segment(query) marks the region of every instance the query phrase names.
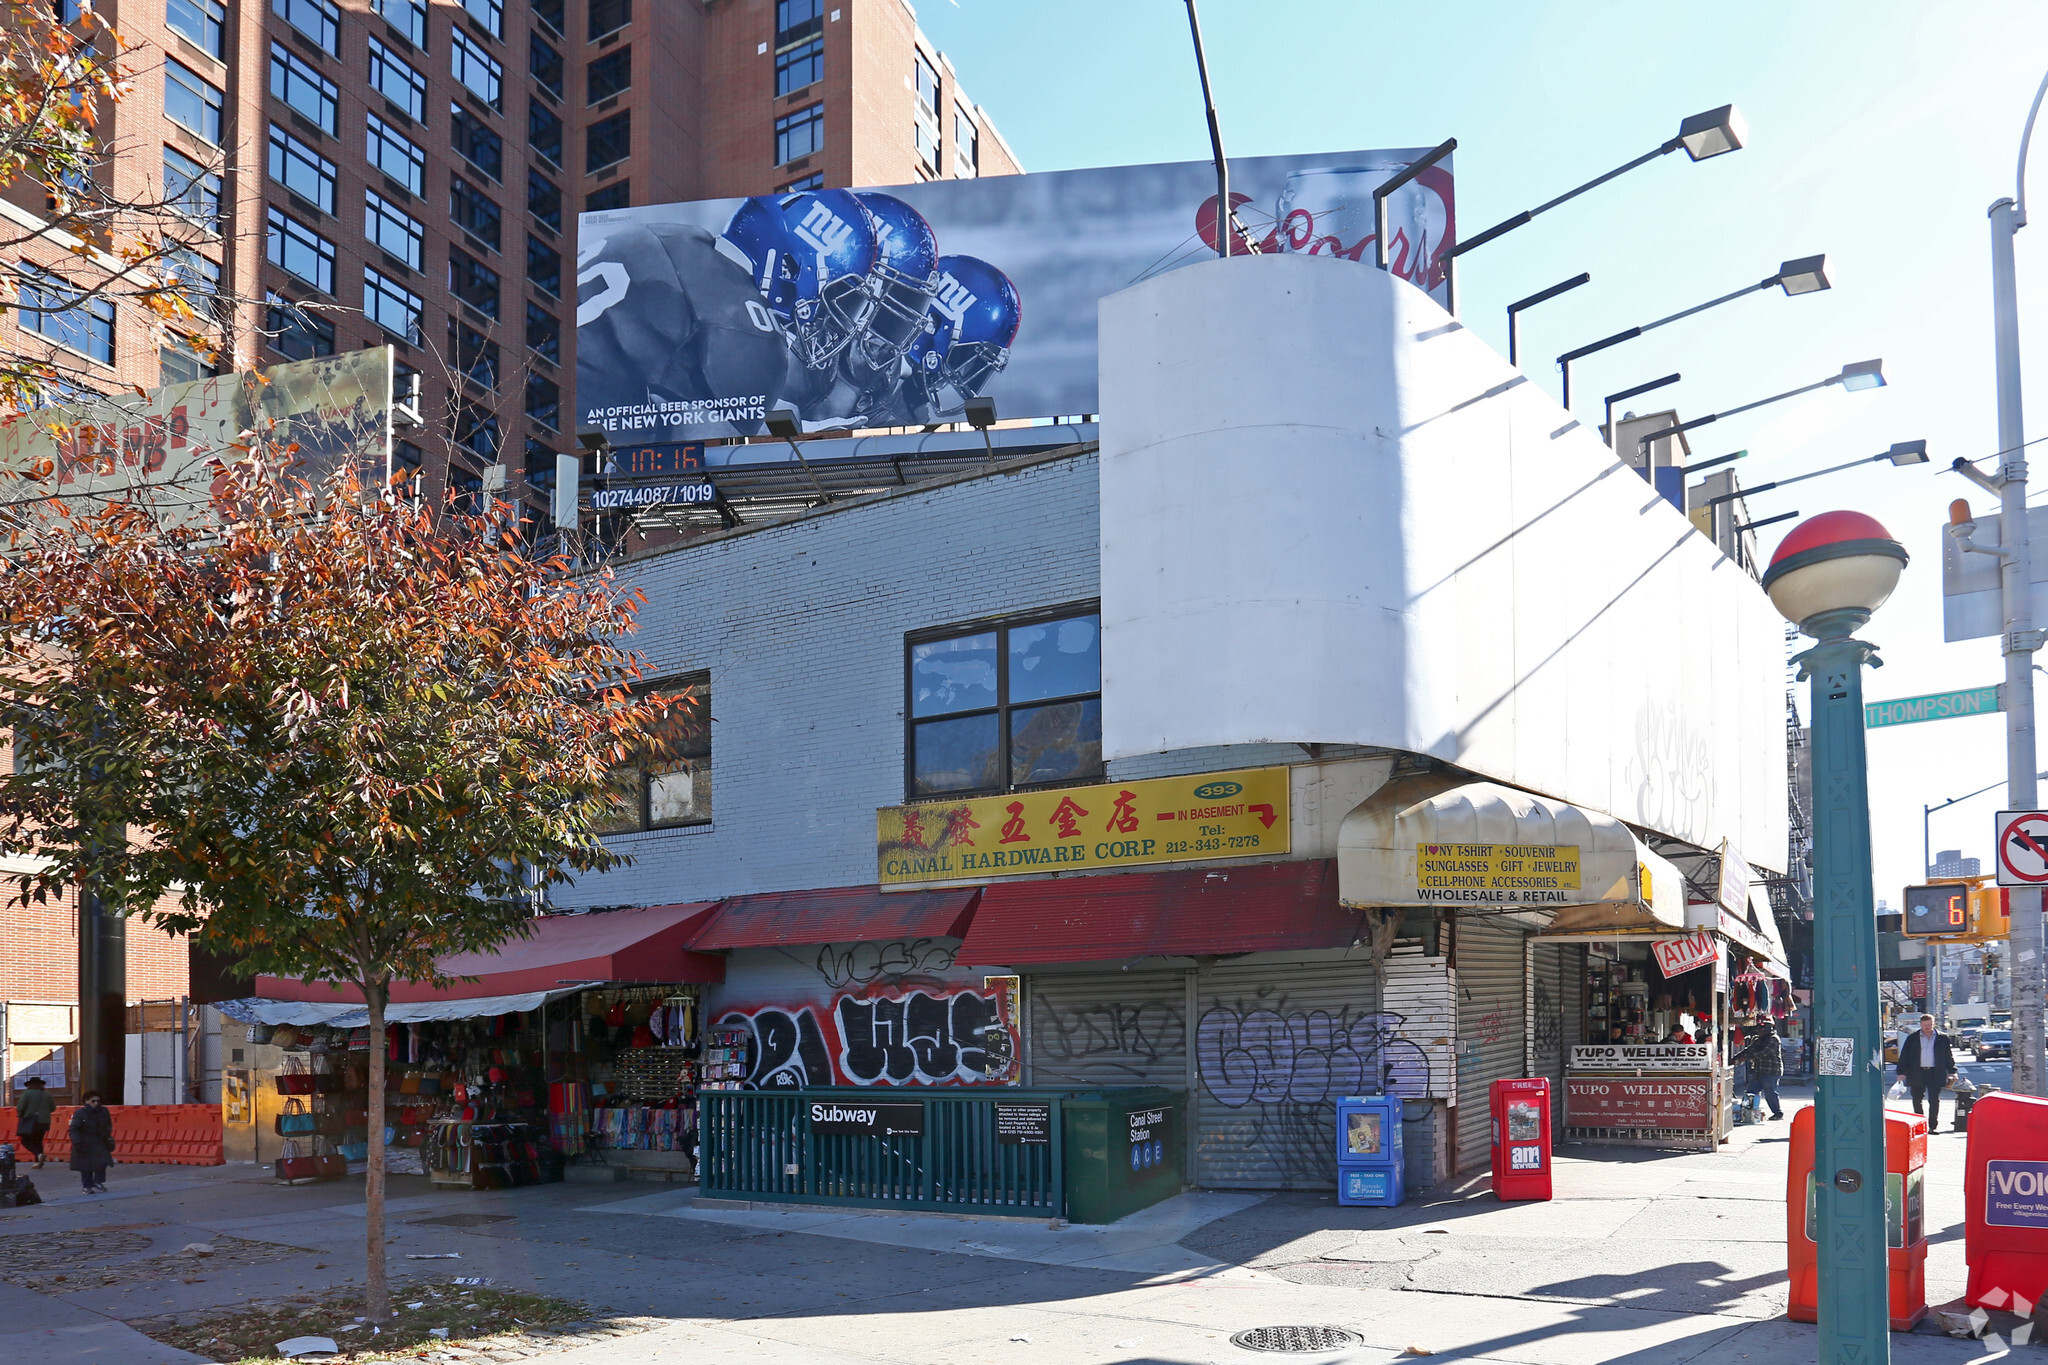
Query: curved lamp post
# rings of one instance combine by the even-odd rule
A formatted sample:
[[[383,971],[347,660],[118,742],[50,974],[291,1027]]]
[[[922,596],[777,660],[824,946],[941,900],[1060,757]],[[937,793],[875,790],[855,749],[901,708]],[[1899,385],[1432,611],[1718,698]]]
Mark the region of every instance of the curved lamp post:
[[[1874,1365],[1888,1359],[1887,1247],[1881,1048],[1862,696],[1862,665],[1878,666],[1875,647],[1852,636],[1889,597],[1909,556],[1875,519],[1858,512],[1833,511],[1807,519],[1786,535],[1761,580],[1775,607],[1818,643],[1795,658],[1810,689],[1814,798],[1816,1127],[1813,1173],[1817,1211],[1819,1359],[1827,1365]]]

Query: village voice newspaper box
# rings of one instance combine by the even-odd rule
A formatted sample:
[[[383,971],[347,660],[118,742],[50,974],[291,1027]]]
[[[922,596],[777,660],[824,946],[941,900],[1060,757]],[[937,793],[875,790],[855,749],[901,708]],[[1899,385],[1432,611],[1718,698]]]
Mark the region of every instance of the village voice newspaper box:
[[[1552,1151],[1550,1086],[1546,1078],[1494,1080],[1490,1088],[1492,1131],[1492,1177],[1495,1196],[1502,1201],[1545,1200],[1552,1199]]]
[[[2001,1308],[2024,1314],[2029,1308],[2013,1306],[2013,1299],[2024,1299],[2029,1306],[2048,1294],[2048,1100],[1995,1091],[1976,1103],[1971,1112],[1967,1135],[1965,1186],[1966,1210],[1965,1248],[1968,1271],[1966,1298],[1970,1305]]]
[[[1896,1332],[1910,1331],[1928,1311],[1925,1295],[1926,1230],[1924,1181],[1928,1131],[1924,1117],[1904,1111],[1886,1110],[1883,1115],[1885,1130],[1885,1206],[1889,1327]],[[1792,1321],[1817,1322],[1818,1278],[1818,1200],[1824,1195],[1813,1179],[1815,1109],[1807,1106],[1793,1116],[1787,1182],[1787,1224],[1789,1292],[1787,1315]]]
[[[1336,1106],[1338,1201],[1340,1205],[1397,1206],[1405,1199],[1401,1096],[1393,1095],[1341,1097]]]

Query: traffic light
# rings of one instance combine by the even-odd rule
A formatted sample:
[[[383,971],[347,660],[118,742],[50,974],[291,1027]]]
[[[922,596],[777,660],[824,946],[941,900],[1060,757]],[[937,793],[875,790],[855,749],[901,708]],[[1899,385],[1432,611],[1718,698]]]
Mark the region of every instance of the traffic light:
[[[2010,933],[2009,891],[2003,887],[1985,886],[1974,889],[1970,896],[1972,935],[1981,940],[1993,940],[2009,938]]]
[[[1971,930],[1971,887],[1967,882],[1909,886],[1904,891],[1902,931],[1907,937],[1942,938],[1969,934]]]

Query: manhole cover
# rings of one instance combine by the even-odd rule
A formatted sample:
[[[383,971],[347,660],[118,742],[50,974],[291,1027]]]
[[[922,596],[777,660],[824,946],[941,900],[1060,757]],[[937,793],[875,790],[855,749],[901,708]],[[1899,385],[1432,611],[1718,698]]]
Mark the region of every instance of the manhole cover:
[[[473,1227],[511,1220],[513,1216],[475,1213],[457,1213],[424,1219],[410,1220],[416,1225],[431,1225],[455,1227]]]
[[[1362,1344],[1362,1338],[1357,1334],[1342,1328],[1323,1326],[1290,1326],[1263,1327],[1239,1332],[1231,1337],[1232,1344],[1245,1349],[1265,1352],[1314,1353],[1341,1350]]]

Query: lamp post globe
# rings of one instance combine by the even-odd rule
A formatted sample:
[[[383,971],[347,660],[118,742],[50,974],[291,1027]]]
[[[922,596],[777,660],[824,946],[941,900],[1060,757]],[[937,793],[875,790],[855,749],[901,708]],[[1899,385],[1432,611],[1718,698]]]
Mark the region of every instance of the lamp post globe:
[[[1909,559],[1907,552],[1874,518],[1859,512],[1838,509],[1801,521],[1780,543],[1760,583],[1782,615],[1818,641],[1844,638],[1862,625],[1888,599]]]

